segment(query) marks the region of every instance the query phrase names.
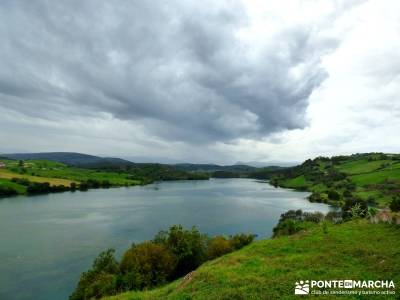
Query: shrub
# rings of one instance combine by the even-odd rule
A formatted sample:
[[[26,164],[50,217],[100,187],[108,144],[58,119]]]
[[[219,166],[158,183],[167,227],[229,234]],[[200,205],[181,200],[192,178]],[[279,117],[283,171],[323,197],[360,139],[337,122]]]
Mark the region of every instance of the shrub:
[[[303,215],[303,220],[306,221],[310,222],[319,223],[324,220],[324,214],[320,212],[304,212]]]
[[[51,190],[50,184],[47,182],[41,183],[35,182],[31,182],[27,188],[27,193],[30,194],[34,194],[49,193]]]
[[[293,211],[295,210],[290,210],[283,214],[282,214],[278,223],[273,229],[273,237],[285,235],[291,235],[305,229],[309,228],[311,224],[309,223],[315,223],[319,224],[325,220],[335,222],[333,223],[338,223],[342,221],[341,212],[329,212],[326,216],[320,212],[302,212],[301,210]]]
[[[29,186],[31,182],[28,179],[24,178],[12,178],[11,181],[21,185],[28,186]]]
[[[209,259],[213,259],[233,251],[233,248],[231,243],[229,240],[222,236],[215,236],[208,241],[207,250],[207,258]]]
[[[87,191],[89,187],[87,183],[85,182],[81,182],[79,186],[79,190],[82,191]]]
[[[230,242],[233,249],[236,250],[240,249],[245,246],[249,244],[253,241],[256,236],[257,235],[251,234],[235,234],[237,235],[230,236]]]
[[[373,207],[369,207],[368,210],[368,218],[372,218],[378,213],[378,209],[377,209]]]
[[[328,193],[328,198],[331,200],[340,200],[340,195],[337,191],[333,190],[329,190]]]
[[[343,193],[343,196],[347,198],[352,197],[353,196],[351,192],[351,191],[346,189]]]
[[[86,272],[83,272],[81,276],[76,289],[73,293],[69,298],[71,300],[78,300],[96,298],[100,298],[101,296],[108,295],[116,293],[117,289],[116,282],[116,275],[119,271],[119,267],[114,257],[115,249],[108,249],[108,250],[101,252],[97,258],[95,259],[91,269]]]
[[[302,220],[303,218],[303,214],[302,210],[290,210],[285,213],[281,214],[279,222],[289,219],[292,220]]]
[[[70,189],[71,191],[75,191],[77,188],[77,186],[75,182],[72,182],[70,185]]]
[[[291,235],[296,233],[306,228],[305,223],[302,221],[293,220],[289,219],[286,219],[285,221],[279,222],[277,226],[273,228],[273,236],[275,237],[285,235]]]
[[[154,242],[163,245],[175,255],[177,259],[177,264],[174,277],[179,277],[188,273],[196,268],[205,261],[206,255],[207,236],[203,235],[194,227],[190,230],[183,229],[182,225],[175,225],[170,227],[169,231],[161,231],[155,236]]]
[[[218,236],[211,238],[201,233],[194,227],[190,230],[185,229],[180,225],[174,225],[167,231],[160,231],[153,240],[134,245],[124,253],[120,265],[114,258],[114,250],[108,250],[100,254],[95,260],[91,269],[82,274],[74,293],[70,296],[70,300],[76,300],[98,298],[124,291],[150,288],[165,283],[192,271],[206,260],[215,258],[240,248],[252,242],[255,236],[251,234],[238,234],[230,237]]]
[[[364,209],[362,208],[360,203],[356,203],[353,207],[351,207],[349,211],[350,213],[351,218],[357,219],[358,218],[362,218],[366,216],[366,213]]]
[[[3,197],[14,196],[18,194],[18,192],[14,189],[10,187],[4,186],[0,186],[0,197]]]
[[[396,212],[400,211],[400,197],[395,197],[397,198],[393,198],[389,206],[390,208],[393,212]]]
[[[368,208],[366,201],[356,197],[352,197],[354,198],[350,198],[346,199],[344,204],[342,208],[342,217],[345,219],[356,217],[366,217]],[[354,215],[357,214],[357,216]]]
[[[146,288],[156,286],[165,283],[172,274],[176,265],[176,258],[174,254],[163,245],[152,242],[144,242],[127,250],[123,256],[120,266],[122,274],[126,274],[129,279],[134,281],[132,286],[139,286],[142,288]]]
[[[327,213],[325,217],[325,220],[329,221],[335,224],[341,223],[343,220],[342,216],[342,212],[340,211],[331,211]]]
[[[321,194],[322,193],[316,192],[315,192],[311,194],[308,198],[310,202],[323,202],[323,198]]]

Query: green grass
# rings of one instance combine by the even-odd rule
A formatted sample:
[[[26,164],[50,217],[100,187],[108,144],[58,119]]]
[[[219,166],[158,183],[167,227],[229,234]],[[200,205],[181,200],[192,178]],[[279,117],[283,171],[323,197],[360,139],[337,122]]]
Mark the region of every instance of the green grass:
[[[0,186],[4,187],[8,187],[13,189],[17,191],[19,195],[20,194],[25,194],[26,192],[26,187],[22,185],[9,181],[11,180],[0,178]]]
[[[283,187],[297,188],[306,187],[308,184],[304,176],[305,175],[301,175],[301,176],[296,177],[292,179],[288,179],[281,182],[283,183],[281,183]]]
[[[400,169],[395,168],[397,169],[387,169],[380,171],[351,176],[351,180],[358,185],[365,186],[363,185],[374,184],[378,184],[383,183],[387,180],[395,180],[400,181]]]
[[[400,228],[393,225],[381,224],[371,224],[364,221],[353,221],[339,225],[328,225],[328,233],[324,234],[320,225],[315,225],[311,230],[292,236],[255,242],[243,249],[207,263],[194,272],[192,279],[185,281],[181,279],[163,287],[149,291],[139,292],[130,292],[106,299],[113,300],[154,299],[169,299],[173,300],[196,299],[297,299],[302,297],[294,295],[294,285],[297,280],[325,280],[342,279],[365,280],[393,280],[398,286],[400,279]],[[320,299],[364,299],[359,296],[321,296]],[[373,299],[396,299],[387,296],[383,297],[373,296]]]
[[[366,161],[368,160],[355,160],[357,161],[353,161],[342,164],[337,167],[337,169],[343,172],[350,174],[357,174],[376,171],[377,170],[384,164],[390,164],[393,162],[389,160],[388,160]]]

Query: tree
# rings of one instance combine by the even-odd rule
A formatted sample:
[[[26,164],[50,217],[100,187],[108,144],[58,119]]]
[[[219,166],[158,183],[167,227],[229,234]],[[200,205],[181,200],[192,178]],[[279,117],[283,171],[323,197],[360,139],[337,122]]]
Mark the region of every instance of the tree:
[[[230,242],[232,246],[233,249],[236,250],[240,249],[245,246],[249,244],[253,241],[256,236],[257,235],[251,234],[235,234],[237,235],[230,236]]]
[[[97,298],[116,293],[117,289],[116,282],[116,276],[119,272],[119,266],[114,256],[115,250],[113,249],[109,249],[100,253],[93,263],[92,268],[87,271],[82,273],[76,289],[69,298],[71,300],[79,300]]]
[[[177,258],[177,265],[174,276],[176,278],[186,274],[198,267],[202,263],[205,261],[206,255],[206,250],[207,236],[202,234],[194,227],[190,230],[183,229],[182,225],[175,225],[170,227],[169,231],[160,231],[156,236],[154,240],[155,243],[162,244],[172,252]]]
[[[164,246],[153,242],[146,242],[133,246],[128,250],[127,250],[123,256],[120,266],[122,273],[135,282],[131,282],[132,285],[136,287],[146,288],[156,286],[165,283],[172,274],[175,268],[176,262],[176,258],[173,253]]]
[[[233,248],[231,242],[223,236],[215,236],[209,240],[207,250],[207,258],[209,259],[213,259],[233,251]]]

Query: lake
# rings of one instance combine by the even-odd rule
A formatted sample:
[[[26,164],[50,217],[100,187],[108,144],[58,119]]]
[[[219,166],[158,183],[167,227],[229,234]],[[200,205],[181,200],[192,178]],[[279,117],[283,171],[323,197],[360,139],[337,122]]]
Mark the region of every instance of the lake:
[[[327,212],[330,208],[325,204],[310,203],[305,198],[310,194],[273,187],[266,183],[248,179],[214,179],[207,181],[185,181],[165,182],[136,187],[90,190],[86,192],[73,192],[26,197],[0,199],[0,299],[15,300],[37,299],[44,300],[67,299],[77,283],[81,272],[88,269],[99,252],[108,248],[115,248],[118,256],[134,242],[150,239],[160,230],[179,223],[188,227],[195,225],[203,232],[212,235],[220,234],[251,233],[257,234],[259,238],[271,237],[273,226],[278,222],[280,214],[290,209],[298,209]]]

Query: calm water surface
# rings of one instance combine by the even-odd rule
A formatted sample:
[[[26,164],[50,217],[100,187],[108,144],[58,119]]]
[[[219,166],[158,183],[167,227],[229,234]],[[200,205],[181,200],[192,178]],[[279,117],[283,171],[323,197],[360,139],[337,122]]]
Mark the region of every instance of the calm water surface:
[[[87,269],[99,252],[108,248],[116,248],[118,256],[134,242],[150,239],[160,230],[178,223],[188,226],[196,225],[201,231],[211,235],[220,234],[232,234],[242,232],[257,234],[259,238],[269,237],[281,213],[290,209],[317,210],[325,212],[330,208],[326,205],[308,202],[305,198],[308,194],[273,187],[268,184],[248,179],[215,179],[208,181],[183,181],[159,183],[141,187],[120,188],[83,192],[52,194],[30,197],[19,197],[0,200],[0,299],[15,300],[48,300],[67,299],[74,288],[81,272]]]

